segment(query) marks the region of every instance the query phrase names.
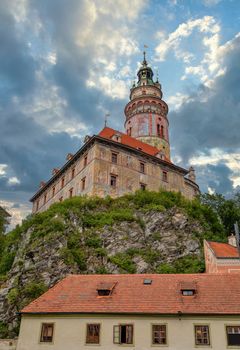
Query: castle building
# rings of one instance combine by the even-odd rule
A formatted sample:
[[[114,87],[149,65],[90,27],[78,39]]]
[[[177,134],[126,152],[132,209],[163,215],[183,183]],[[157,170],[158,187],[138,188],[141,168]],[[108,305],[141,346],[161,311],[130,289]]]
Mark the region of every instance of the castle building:
[[[162,90],[159,82],[153,80],[153,71],[148,65],[144,54],[144,58],[138,73],[138,82],[132,86],[130,93],[130,100],[125,109],[125,134],[105,126],[99,134],[86,137],[84,145],[74,154],[68,154],[66,163],[61,169],[53,168],[52,177],[46,182],[41,182],[39,190],[30,200],[33,204],[33,213],[44,211],[52,204],[74,196],[79,196],[83,195],[104,197],[108,195],[118,197],[128,193],[134,192],[139,189],[157,191],[161,189],[180,192],[187,198],[191,199],[199,193],[199,188],[196,182],[195,172],[192,167],[187,170],[171,163],[169,136],[168,129],[169,125],[168,116],[168,106],[162,99]]]

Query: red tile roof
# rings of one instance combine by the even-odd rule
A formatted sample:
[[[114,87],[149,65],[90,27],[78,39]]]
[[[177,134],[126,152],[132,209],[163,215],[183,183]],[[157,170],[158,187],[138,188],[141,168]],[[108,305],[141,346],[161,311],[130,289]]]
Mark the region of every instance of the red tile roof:
[[[150,155],[155,156],[159,153],[159,149],[155,147],[138,140],[128,135],[115,130],[107,127],[105,127],[99,134],[99,136],[108,139],[112,139],[112,137],[116,134],[122,135],[121,136],[121,143],[139,150],[139,149],[146,153]],[[170,160],[166,159],[165,158],[166,161],[170,162]]]
[[[239,275],[233,274],[154,274],[130,275],[125,274],[121,275],[70,275],[57,284],[47,292],[31,303],[22,310],[22,313],[114,313],[164,314],[236,314],[240,315],[240,282]],[[98,297],[97,289],[100,283],[117,283],[110,297]],[[188,285],[192,282],[196,287],[196,292],[194,297],[182,296],[180,287],[184,284]],[[145,278],[153,280],[151,285],[144,285],[143,282]]]
[[[229,244],[225,243],[214,242],[208,241],[208,243],[214,254],[217,258],[239,258],[239,254],[237,248]]]

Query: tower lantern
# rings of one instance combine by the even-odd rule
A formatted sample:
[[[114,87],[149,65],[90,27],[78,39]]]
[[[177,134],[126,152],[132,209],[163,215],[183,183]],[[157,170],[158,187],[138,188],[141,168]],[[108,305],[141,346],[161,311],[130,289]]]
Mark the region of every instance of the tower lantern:
[[[167,116],[168,110],[168,106],[162,99],[162,95],[161,86],[157,79],[154,83],[153,76],[153,72],[146,60],[146,53],[144,52],[143,62],[137,74],[138,78],[137,85],[134,84],[130,91],[130,100],[124,110],[126,118],[125,125],[126,133],[131,136],[155,147],[159,149],[159,150],[166,160],[170,160],[170,150],[168,128],[169,124]]]

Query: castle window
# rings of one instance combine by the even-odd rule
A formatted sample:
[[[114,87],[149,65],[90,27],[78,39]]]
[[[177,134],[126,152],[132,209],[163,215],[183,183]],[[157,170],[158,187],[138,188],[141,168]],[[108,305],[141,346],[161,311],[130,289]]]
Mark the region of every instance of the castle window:
[[[209,347],[210,343],[209,330],[209,326],[207,325],[195,325],[195,345],[208,345]]]
[[[100,324],[87,324],[87,328],[86,343],[89,344],[99,344],[100,342]]]
[[[144,191],[145,189],[146,191],[146,184],[142,183],[140,183],[140,189]]]
[[[87,166],[87,155],[85,155],[84,160],[84,167]]]
[[[36,203],[36,211],[38,211],[39,207],[39,199]]]
[[[129,136],[131,136],[132,132],[132,127],[130,127],[129,130]]]
[[[227,344],[228,346],[232,346],[237,347],[235,346],[240,346],[240,327],[239,325],[236,325],[232,326],[228,326],[226,327],[227,339]]]
[[[73,189],[72,187],[69,191],[69,198],[72,198],[73,194]]]
[[[54,197],[55,193],[55,185],[52,189],[52,197]]]
[[[72,180],[73,179],[75,175],[75,168],[72,168],[71,175]]]
[[[117,164],[117,157],[118,157],[117,153],[113,153],[112,151],[111,160],[112,158],[112,163]]]
[[[156,325],[152,325],[152,344],[155,345],[159,344],[164,345],[168,344],[167,343],[167,338],[166,325],[162,325],[158,324]]]
[[[160,126],[161,125],[157,124],[157,135],[160,136]]]
[[[140,163],[140,171],[141,173],[145,173],[145,163],[141,162]]]
[[[81,187],[82,191],[85,190],[86,184],[86,177],[84,177],[81,181]]]
[[[44,197],[44,205],[46,203],[47,199],[47,194],[45,194]]]
[[[63,201],[63,197],[62,196],[59,198],[59,202],[62,202]]]
[[[65,184],[65,179],[66,178],[62,177],[61,182],[61,188],[63,188]]]
[[[53,336],[54,324],[52,323],[43,323],[42,326],[41,331],[40,342],[45,342],[49,343],[53,341]]]
[[[117,184],[117,176],[115,175],[111,175],[110,178],[110,186],[115,188]]]
[[[167,171],[163,171],[162,174],[162,180],[166,182],[168,182],[168,175]]]

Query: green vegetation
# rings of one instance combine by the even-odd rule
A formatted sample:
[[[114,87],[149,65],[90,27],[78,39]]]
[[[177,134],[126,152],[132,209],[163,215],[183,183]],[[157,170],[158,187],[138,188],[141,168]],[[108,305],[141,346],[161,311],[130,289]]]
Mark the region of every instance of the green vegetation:
[[[140,251],[133,249],[108,258],[108,253],[104,246],[100,233],[106,228],[122,222],[135,222],[144,232],[146,224],[142,217],[142,213],[151,212],[163,212],[168,211],[171,216],[171,209],[175,208],[186,213],[190,221],[198,221],[203,229],[201,232],[193,232],[193,237],[202,244],[204,238],[212,240],[224,241],[233,229],[233,223],[238,221],[240,225],[240,193],[232,199],[226,199],[221,195],[204,195],[191,201],[187,200],[179,193],[163,191],[158,192],[138,191],[134,194],[130,194],[116,199],[108,197],[103,199],[97,198],[75,197],[53,205],[45,212],[28,217],[21,226],[17,226],[14,230],[6,234],[0,233],[0,283],[5,280],[8,272],[11,268],[20,243],[29,229],[31,233],[30,243],[27,249],[31,250],[45,242],[53,242],[58,237],[66,236],[67,245],[61,249],[61,256],[68,265],[77,266],[81,272],[87,272],[87,261],[90,256],[94,256],[100,259],[106,258],[125,272],[130,272],[134,273],[136,269],[132,259],[136,256],[140,256],[148,263],[155,266],[160,257],[149,245]],[[168,264],[163,264],[157,267],[157,271],[193,272],[202,270],[202,258],[199,262],[193,257],[183,260],[177,260],[169,266]],[[161,234],[156,231],[150,239],[161,241]],[[9,298],[13,302],[15,295],[13,291]],[[3,225],[0,217],[0,230]],[[81,226],[81,232],[75,228]],[[128,232],[124,240],[128,240]],[[24,256],[21,264],[24,264]]]
[[[171,263],[171,264],[167,263],[161,264],[157,267],[155,272],[160,274],[165,273],[169,274],[172,273],[197,273],[204,272],[205,267],[203,259],[199,259],[199,257],[193,255],[189,255],[182,258],[180,258]]]
[[[7,324],[3,323],[5,322],[0,321],[0,339],[2,339],[7,338],[9,334]]]

